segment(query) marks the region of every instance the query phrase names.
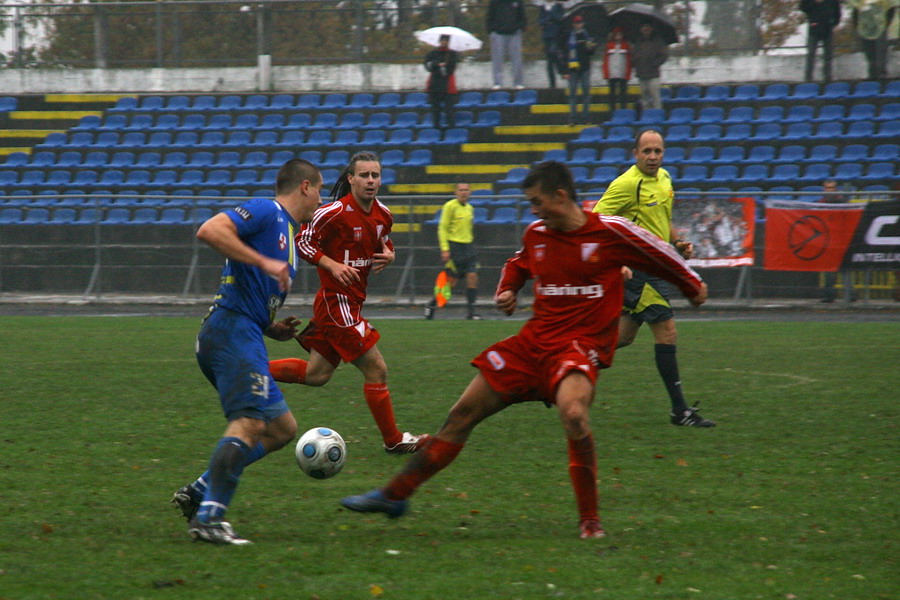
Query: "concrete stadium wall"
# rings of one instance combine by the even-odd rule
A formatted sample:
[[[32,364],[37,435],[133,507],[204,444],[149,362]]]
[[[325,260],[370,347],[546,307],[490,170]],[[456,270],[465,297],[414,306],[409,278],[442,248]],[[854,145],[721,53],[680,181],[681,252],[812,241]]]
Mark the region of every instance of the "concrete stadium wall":
[[[364,64],[289,66],[268,67],[266,60],[260,60],[260,68],[174,69],[0,69],[0,89],[6,94],[115,92],[241,92],[258,91],[309,92],[335,90],[348,91],[383,91],[421,89],[425,81],[425,71],[420,64]],[[662,83],[669,84],[749,83],[772,81],[803,81],[805,54],[786,56],[689,57],[672,58],[662,69]],[[490,62],[464,61],[458,70],[458,84],[461,89],[481,89],[491,87]],[[861,52],[835,56],[834,78],[840,80],[859,80],[867,71],[866,61]],[[539,89],[546,86],[545,61],[530,61],[525,66],[525,84]],[[893,78],[900,76],[900,51],[893,53],[889,61],[889,75]],[[598,66],[594,72],[595,84],[601,83]],[[507,84],[511,78],[507,67]]]

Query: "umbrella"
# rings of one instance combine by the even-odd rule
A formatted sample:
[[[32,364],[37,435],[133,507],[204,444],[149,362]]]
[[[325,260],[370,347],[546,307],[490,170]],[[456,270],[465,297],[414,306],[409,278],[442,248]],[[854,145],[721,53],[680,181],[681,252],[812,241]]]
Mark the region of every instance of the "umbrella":
[[[668,44],[677,43],[679,39],[675,23],[667,16],[658,12],[651,5],[640,3],[633,3],[622,8],[612,11],[609,15],[610,24],[613,28],[620,27],[624,30],[627,39],[632,40],[640,38],[640,28],[643,23],[650,23],[653,27],[655,32]]]
[[[594,41],[600,44],[604,43],[610,30],[609,18],[605,8],[600,2],[580,2],[565,13],[563,20],[565,33],[566,37],[572,26],[572,19],[577,15],[583,17],[585,29]]]
[[[472,34],[459,28],[451,26],[438,26],[413,33],[415,38],[422,42],[435,47],[439,46],[439,40],[442,35],[450,35],[449,49],[456,51],[480,50],[483,44],[482,41],[477,38]]]

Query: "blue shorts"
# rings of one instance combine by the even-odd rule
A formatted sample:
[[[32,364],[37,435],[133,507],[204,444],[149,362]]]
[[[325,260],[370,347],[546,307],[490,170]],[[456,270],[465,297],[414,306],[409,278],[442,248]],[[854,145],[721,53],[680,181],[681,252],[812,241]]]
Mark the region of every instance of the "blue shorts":
[[[290,411],[269,370],[267,349],[259,326],[246,316],[219,307],[214,309],[204,321],[197,338],[196,357],[202,372],[218,391],[224,415],[230,421],[244,416],[268,422]]]

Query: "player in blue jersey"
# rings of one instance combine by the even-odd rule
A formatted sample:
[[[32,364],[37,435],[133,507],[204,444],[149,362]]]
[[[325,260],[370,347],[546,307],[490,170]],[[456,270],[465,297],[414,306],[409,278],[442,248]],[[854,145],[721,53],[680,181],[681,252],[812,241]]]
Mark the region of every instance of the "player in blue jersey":
[[[289,444],[296,434],[297,424],[279,389],[270,375],[264,335],[280,341],[294,339],[300,320],[292,316],[275,321],[275,314],[284,302],[296,271],[298,258],[293,240],[300,223],[309,222],[321,201],[322,177],[317,167],[302,159],[291,159],[282,166],[277,174],[275,199],[255,199],[216,215],[201,225],[196,236],[226,257],[220,287],[208,314],[204,319],[196,343],[196,356],[202,372],[218,391],[223,412],[228,422],[225,432],[213,450],[207,471],[196,480],[176,491],[172,500],[189,522],[189,533],[193,539],[216,544],[244,545],[251,542],[236,535],[224,517],[244,467]]]

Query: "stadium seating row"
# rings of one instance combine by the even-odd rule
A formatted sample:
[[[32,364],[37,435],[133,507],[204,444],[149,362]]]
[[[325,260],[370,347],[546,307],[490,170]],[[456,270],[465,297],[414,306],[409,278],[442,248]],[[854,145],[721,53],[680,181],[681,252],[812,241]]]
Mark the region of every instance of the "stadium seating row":
[[[121,151],[109,152],[100,150],[85,152],[74,150],[55,152],[46,150],[36,152],[30,156],[22,152],[10,154],[2,167],[6,169],[67,168],[119,169],[123,168],[172,169],[225,167],[234,168],[278,168],[287,161],[296,157],[303,158],[322,168],[343,167],[350,161],[350,151],[337,149],[328,151],[309,150],[298,153],[290,150],[273,151],[255,150],[246,152],[232,151],[213,152],[209,151],[186,152],[182,151],[167,152],[147,151],[141,152]],[[419,166],[431,164],[433,151],[429,148],[417,148],[407,152],[401,149],[390,149],[383,152],[381,158],[383,166]]]
[[[822,85],[815,82],[806,82],[792,85],[785,83],[774,83],[766,85],[748,84],[730,85],[712,85],[704,88],[696,85],[685,85],[665,89],[664,99],[680,102],[718,103],[763,101],[784,102],[822,100],[826,101],[847,99],[900,98],[900,80],[893,80],[883,85],[878,81],[865,80],[852,84],[846,81],[832,82]]]
[[[878,105],[866,103],[847,104],[827,104],[817,107],[809,104],[779,105],[762,106],[757,110],[750,106],[736,106],[727,110],[721,106],[701,106],[696,109],[690,106],[682,106],[670,109],[645,109],[638,118],[635,109],[624,108],[616,109],[604,125],[632,125],[636,126],[720,124],[726,125],[744,123],[758,124],[765,123],[817,123],[835,121],[847,122],[869,120],[880,121],[900,119],[900,101]]]
[[[110,112],[185,112],[208,111],[247,111],[251,112],[307,110],[339,111],[344,110],[387,109],[408,109],[429,107],[427,95],[422,92],[409,92],[405,94],[386,92],[377,95],[370,93],[347,94],[343,93],[318,94],[234,95],[217,96],[209,95],[187,96],[188,95],[130,97],[120,98]],[[483,107],[527,106],[537,102],[536,90],[520,90],[514,93],[503,90],[494,90],[483,94],[479,91],[462,92],[459,99],[462,106]]]
[[[409,129],[396,129],[392,130],[372,129],[361,132],[353,130],[313,130],[308,133],[298,130],[292,130],[281,133],[270,131],[249,132],[240,130],[229,133],[222,131],[197,132],[193,131],[147,133],[135,131],[124,133],[109,131],[100,132],[78,131],[71,133],[50,133],[35,149],[58,149],[97,150],[140,148],[161,150],[183,148],[211,148],[218,149],[223,147],[258,148],[338,147],[363,145],[369,147],[452,145],[464,143],[468,140],[469,132],[464,128],[452,128],[444,131],[434,128],[424,128],[416,131]]]
[[[213,168],[205,169],[191,168],[186,170],[162,169],[152,171],[148,169],[108,169],[104,170],[84,169],[69,170],[65,169],[35,170],[25,170],[19,178],[18,171],[0,170],[0,187],[7,190],[26,189],[30,190],[103,187],[114,188],[168,189],[175,187],[190,187],[194,188],[236,186],[274,186],[278,169],[265,169],[239,168],[235,169]],[[328,187],[339,178],[340,169],[321,169],[324,182]],[[382,170],[382,183],[389,184],[396,182],[396,171],[385,166]]]
[[[2,96],[0,99],[0,113],[16,110],[18,103],[18,98],[11,96]]]
[[[164,132],[245,131],[249,132],[266,131],[282,132],[290,130],[345,129],[363,130],[376,129],[426,128],[432,126],[431,114],[421,116],[412,110],[395,113],[375,112],[367,116],[361,112],[348,112],[341,114],[334,112],[310,113],[270,114],[246,113],[234,115],[228,113],[158,114],[129,114],[123,113],[109,114],[104,118],[94,115],[83,116],[72,132],[141,132],[145,133]],[[456,111],[454,118],[457,127],[487,127],[499,124],[501,115],[498,110],[475,111]]]
[[[664,160],[664,166],[690,164],[699,164],[786,163],[798,164],[818,162],[873,162],[900,161],[900,143],[883,143],[871,148],[864,144],[848,144],[840,146],[833,144],[820,144],[808,148],[801,144],[773,145],[731,145],[723,146],[717,150],[715,146],[699,145],[688,149],[681,146],[666,146]],[[564,149],[550,150],[544,153],[543,160],[553,160],[569,164],[586,166],[605,165],[623,166],[634,161],[631,155],[623,146],[612,146],[599,151],[593,147],[576,148],[570,152]]]
[[[713,142],[741,142],[780,143],[804,140],[810,141],[835,140],[867,140],[872,139],[895,140],[900,136],[900,119],[879,122],[868,120],[851,122],[846,127],[842,121],[832,121],[820,123],[791,123],[784,126],[778,123],[762,123],[755,126],[749,123],[741,123],[730,125],[721,125],[710,123],[695,126],[686,124],[661,126],[667,144],[682,142],[696,143]],[[640,128],[627,125],[593,126],[582,130],[577,138],[572,141],[573,146],[603,143],[624,143],[633,141],[635,134]]]

